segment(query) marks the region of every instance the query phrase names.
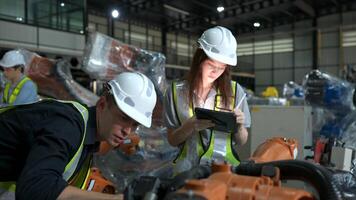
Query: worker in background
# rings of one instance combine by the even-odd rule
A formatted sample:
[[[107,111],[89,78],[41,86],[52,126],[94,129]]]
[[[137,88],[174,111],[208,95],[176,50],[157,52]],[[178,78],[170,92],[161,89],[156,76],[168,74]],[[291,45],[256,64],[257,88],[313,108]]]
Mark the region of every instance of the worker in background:
[[[37,92],[37,88],[35,84],[31,79],[24,75],[25,61],[22,54],[17,50],[13,50],[7,52],[0,61],[0,67],[7,81],[3,90],[0,96],[0,107],[11,105],[15,105],[32,103],[38,101]]]
[[[134,131],[139,123],[150,128],[152,113],[156,103],[156,92],[153,84],[144,74],[133,72],[124,72],[114,77],[106,86],[103,94],[94,107],[87,108],[77,102],[49,100],[43,100],[33,104],[15,106],[15,108],[3,108],[0,117],[0,182],[16,181],[16,189],[10,187],[6,188],[16,192],[16,199],[36,200],[51,199],[96,199],[123,199],[122,195],[112,195],[85,191],[80,189],[88,180],[87,174],[90,167],[92,156],[98,149],[100,141],[106,141],[115,149],[122,144],[129,133]],[[2,186],[9,186],[4,182]]]
[[[195,52],[187,80],[179,81],[173,81],[172,86],[166,91],[165,106],[165,119],[168,129],[168,140],[171,145],[180,147],[180,152],[178,156],[174,161],[174,173],[176,174],[189,169],[197,165],[203,161],[210,161],[214,160],[227,162],[234,165],[239,165],[239,159],[234,149],[234,144],[241,145],[247,142],[248,132],[246,128],[250,126],[250,113],[248,107],[247,101],[243,98],[244,92],[242,88],[238,83],[231,81],[230,68],[236,65],[237,61],[236,49],[237,45],[236,41],[230,30],[220,26],[208,29],[204,32],[198,40],[199,47]],[[200,120],[195,117],[194,112],[194,107],[216,110],[234,112],[236,119],[236,123],[240,125],[236,133],[224,133],[207,129],[215,125],[209,120]],[[243,104],[237,108],[236,106],[241,99]]]

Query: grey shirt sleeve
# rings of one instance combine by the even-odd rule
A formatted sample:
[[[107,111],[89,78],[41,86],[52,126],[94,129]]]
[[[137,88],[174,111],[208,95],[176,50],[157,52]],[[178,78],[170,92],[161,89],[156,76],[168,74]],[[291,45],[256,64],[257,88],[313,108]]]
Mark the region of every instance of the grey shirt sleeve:
[[[174,104],[172,88],[172,84],[169,85],[171,86],[167,88],[164,98],[164,117],[165,125],[169,128],[177,128],[181,125],[179,120],[178,118],[178,114],[176,110],[176,108]]]
[[[246,97],[241,104],[240,107],[241,111],[243,112],[245,116],[245,120],[244,125],[247,129],[248,128],[251,126],[251,118],[249,109]],[[236,109],[236,107],[243,96],[243,95],[245,92],[241,86],[237,83],[236,88],[236,92],[235,107]]]

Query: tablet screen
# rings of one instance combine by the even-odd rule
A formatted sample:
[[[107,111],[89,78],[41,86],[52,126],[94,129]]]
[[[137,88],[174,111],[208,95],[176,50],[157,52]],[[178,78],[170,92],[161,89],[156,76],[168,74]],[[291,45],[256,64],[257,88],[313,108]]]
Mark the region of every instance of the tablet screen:
[[[197,119],[208,119],[212,121],[215,125],[215,126],[211,128],[218,131],[237,133],[237,127],[236,118],[233,112],[223,112],[200,108],[195,108],[195,112]]]

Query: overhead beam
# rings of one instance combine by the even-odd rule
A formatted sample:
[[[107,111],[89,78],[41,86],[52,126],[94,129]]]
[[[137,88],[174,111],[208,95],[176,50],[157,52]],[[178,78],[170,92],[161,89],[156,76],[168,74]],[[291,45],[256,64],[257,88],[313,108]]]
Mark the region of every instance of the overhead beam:
[[[281,11],[281,12],[289,16],[290,17],[296,17],[294,15],[289,12],[285,10]]]
[[[294,5],[298,7],[301,10],[307,14],[311,17],[314,18],[316,16],[314,8],[310,5],[308,4],[303,0],[296,0],[294,3]]]
[[[213,11],[216,11],[216,8],[213,8],[207,5],[196,0],[192,0],[193,3],[200,6]]]
[[[278,3],[274,5],[256,10],[251,10],[251,9],[248,5],[248,9],[240,8],[236,8],[240,10],[232,13],[235,13],[233,14],[227,15],[225,18],[217,19],[218,24],[228,26],[248,20],[248,19],[256,16],[256,12],[260,15],[266,15],[270,13],[277,12],[279,12],[283,10],[286,10],[294,5],[290,2],[284,2],[282,3]]]
[[[334,6],[339,6],[340,5],[338,0],[332,0],[330,1],[336,5]]]

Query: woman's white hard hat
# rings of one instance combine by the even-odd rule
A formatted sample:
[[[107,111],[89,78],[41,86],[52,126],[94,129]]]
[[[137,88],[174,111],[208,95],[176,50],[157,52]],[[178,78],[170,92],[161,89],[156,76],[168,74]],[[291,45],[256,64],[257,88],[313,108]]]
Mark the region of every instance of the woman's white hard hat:
[[[121,111],[139,123],[147,127],[151,127],[152,116],[153,110],[155,106],[156,102],[156,94],[154,86],[151,80],[141,73],[137,72],[124,72],[119,74],[112,80],[108,82],[117,105]]]
[[[235,38],[229,29],[220,26],[216,26],[205,31],[198,40],[199,45],[207,55],[210,58],[217,61],[227,64],[234,67],[237,63],[237,43]]]

